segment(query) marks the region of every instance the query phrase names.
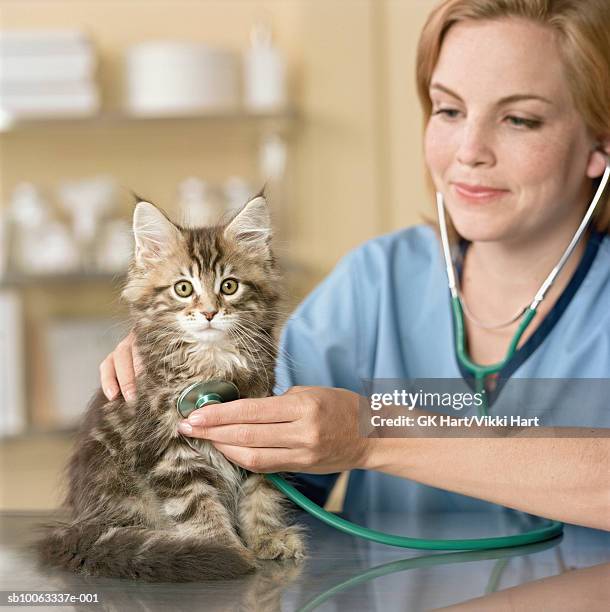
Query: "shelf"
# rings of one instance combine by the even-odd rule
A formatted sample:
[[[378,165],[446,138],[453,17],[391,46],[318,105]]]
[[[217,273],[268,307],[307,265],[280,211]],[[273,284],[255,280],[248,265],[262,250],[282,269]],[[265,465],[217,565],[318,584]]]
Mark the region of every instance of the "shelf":
[[[287,128],[298,118],[295,109],[287,109],[276,113],[256,113],[241,111],[215,112],[196,114],[155,115],[134,115],[124,111],[106,112],[91,116],[71,116],[16,118],[0,116],[0,134],[35,129],[50,129],[79,127],[84,128],[97,128],[120,127],[128,125],[147,125],[164,122],[177,123],[199,122],[208,124],[221,123],[250,124],[254,126],[272,126],[276,128]]]
[[[99,283],[97,282],[122,284],[126,280],[127,272],[117,272],[113,273],[100,271],[92,272],[77,271],[77,272],[40,274],[32,274],[10,273],[0,278],[0,290],[18,287],[42,286],[70,284]],[[278,262],[283,273],[287,276],[298,276],[309,277],[317,273],[307,264],[290,259],[278,258]]]
[[[100,271],[98,272],[74,272],[54,274],[8,274],[0,279],[0,289],[4,289],[17,287],[42,286],[68,284],[77,284],[102,282],[109,283],[122,283],[126,277],[126,272],[119,272],[113,273]]]

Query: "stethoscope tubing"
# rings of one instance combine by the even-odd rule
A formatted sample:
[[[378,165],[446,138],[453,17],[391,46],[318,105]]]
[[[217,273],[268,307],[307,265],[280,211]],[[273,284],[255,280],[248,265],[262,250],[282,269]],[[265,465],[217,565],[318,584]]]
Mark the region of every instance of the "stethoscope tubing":
[[[454,551],[485,550],[518,546],[544,541],[553,538],[562,533],[564,524],[556,521],[551,521],[543,527],[519,534],[486,538],[464,539],[428,539],[416,538],[386,533],[358,525],[329,512],[317,505],[277,474],[265,474],[266,478],[298,506],[323,522],[345,533],[382,544],[403,548],[426,550]]]

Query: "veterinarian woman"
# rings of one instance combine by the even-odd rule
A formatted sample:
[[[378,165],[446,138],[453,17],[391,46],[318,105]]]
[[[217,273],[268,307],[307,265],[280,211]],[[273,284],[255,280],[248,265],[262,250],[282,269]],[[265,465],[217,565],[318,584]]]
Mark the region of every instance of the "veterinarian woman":
[[[423,225],[375,238],[347,254],[292,315],[283,331],[275,397],[238,401],[193,412],[184,434],[208,439],[232,461],[256,472],[297,472],[300,490],[322,505],[340,471],[351,470],[345,502],[349,509],[398,511],[483,510],[506,506],[543,517],[610,530],[610,444],[606,437],[366,438],[358,433],[358,405],[363,379],[461,378],[463,374],[456,357],[450,297],[438,233],[433,226]],[[502,361],[520,320],[505,325],[532,300],[578,228],[604,172],[610,148],[610,3],[606,0],[446,0],[431,13],[419,39],[416,80],[425,120],[424,158],[435,189],[443,195],[450,223],[465,249],[456,265],[460,279],[468,350],[472,360],[482,365]],[[513,355],[501,370],[500,377],[555,378],[609,378],[610,370],[610,201],[607,189],[588,228],[546,296]],[[108,395],[133,389],[135,349],[130,335],[101,363],[101,381]],[[610,427],[610,397],[606,406],[589,416],[600,429]]]

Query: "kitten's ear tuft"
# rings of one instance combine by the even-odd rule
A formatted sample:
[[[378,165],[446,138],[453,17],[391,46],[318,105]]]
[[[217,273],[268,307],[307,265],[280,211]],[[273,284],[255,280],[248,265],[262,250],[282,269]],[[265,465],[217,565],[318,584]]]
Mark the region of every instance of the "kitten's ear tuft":
[[[178,229],[160,209],[147,201],[139,201],[135,208],[133,216],[133,230],[135,242],[135,259],[138,264],[143,264],[160,260],[172,250],[181,237]]]
[[[270,215],[267,202],[263,195],[257,195],[245,204],[229,223],[224,231],[225,237],[235,241],[242,245],[268,248],[272,233]]]
[[[140,202],[148,201],[145,199],[147,198],[142,197],[135,192],[134,190],[130,189],[130,192],[134,200],[134,202],[136,205]]]

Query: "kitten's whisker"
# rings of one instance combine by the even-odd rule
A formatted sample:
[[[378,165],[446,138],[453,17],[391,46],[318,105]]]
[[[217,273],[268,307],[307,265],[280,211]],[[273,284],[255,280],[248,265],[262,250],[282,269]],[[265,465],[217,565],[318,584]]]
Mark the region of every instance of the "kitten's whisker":
[[[258,335],[257,331],[249,329],[238,321],[234,324],[240,327],[240,329],[248,331],[251,338],[253,334],[256,339],[262,342],[261,344],[267,343],[273,351],[273,355],[270,355],[274,361],[276,360],[279,355],[291,363],[293,360],[289,353],[271,338],[265,331],[261,332],[265,335]],[[265,348],[262,345],[261,348]]]
[[[266,387],[269,393],[272,389],[270,389],[271,385],[268,374],[267,369],[264,365],[261,358],[251,351],[249,349],[245,338],[240,337],[238,330],[233,330],[228,333],[233,337],[243,346],[246,351],[259,366],[262,373],[264,374],[266,382]]]
[[[250,342],[257,345],[258,349],[270,359],[274,364],[277,360],[278,356],[278,350],[275,344],[268,348],[254,335],[243,328],[238,328],[241,332],[241,333],[247,336]],[[290,356],[284,351],[281,352],[284,354],[285,358],[289,360]]]
[[[306,367],[306,364],[300,362],[287,352],[287,350],[282,347],[278,345],[277,348],[277,356],[273,358],[275,362],[279,357],[283,358],[286,363],[286,366],[290,372],[296,372],[300,368]]]
[[[246,358],[250,357],[256,366],[261,363],[256,356],[250,351],[248,347],[235,330],[229,330],[229,334],[233,340],[237,343],[238,347],[245,352]],[[265,368],[261,366],[262,371],[266,373]],[[267,377],[267,389],[269,386],[269,382]]]
[[[254,344],[256,344],[258,340],[259,349],[267,355],[274,361],[275,361],[277,354],[275,345],[268,336],[264,337],[249,329],[238,322],[234,322],[234,327],[242,332]],[[267,342],[267,347],[264,343]]]

